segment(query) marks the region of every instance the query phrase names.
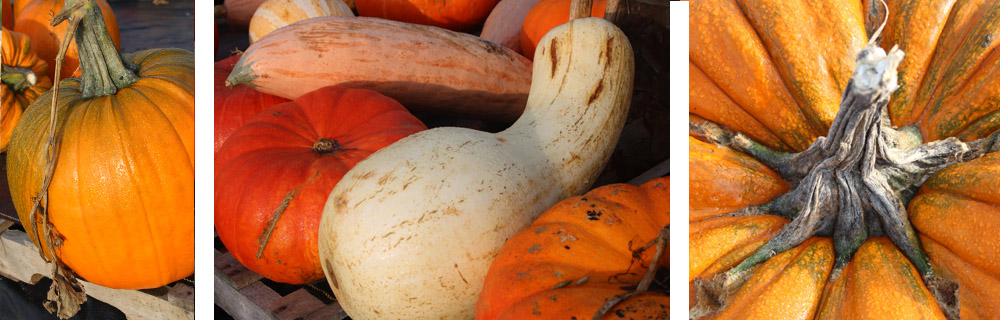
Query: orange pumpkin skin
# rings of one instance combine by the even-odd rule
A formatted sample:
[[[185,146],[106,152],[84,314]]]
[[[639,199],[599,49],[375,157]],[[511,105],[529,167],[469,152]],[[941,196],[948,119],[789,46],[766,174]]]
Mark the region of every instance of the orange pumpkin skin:
[[[370,90],[331,86],[311,92],[293,101],[273,106],[254,117],[232,134],[216,155],[215,224],[219,237],[236,259],[248,268],[274,281],[296,284],[313,282],[325,278],[319,258],[318,240],[320,219],[329,194],[348,170],[374,152],[426,127],[396,101]],[[278,209],[286,200],[288,204],[275,225],[261,256],[257,257],[260,237],[264,234]],[[321,152],[314,146],[321,138],[336,142],[335,148]]]
[[[539,41],[547,32],[553,28],[569,21],[569,16],[571,0],[542,0],[534,5],[524,18],[520,35],[521,54],[533,60],[534,54]],[[604,17],[607,0],[594,0],[592,8],[592,17]]]
[[[448,1],[426,0],[356,0],[355,5],[359,16],[367,16],[418,24],[429,25],[457,31],[466,31],[482,25],[492,9],[496,6],[498,0],[458,0]]]
[[[988,319],[997,315],[1000,310],[1000,261],[1000,235],[994,230],[1000,230],[1000,153],[992,153],[975,160],[950,166],[936,173],[926,181],[908,207],[912,223],[921,232],[921,240],[934,266],[960,285],[959,300],[962,319]]]
[[[250,118],[270,107],[290,100],[257,91],[250,87],[241,85],[237,85],[230,88],[226,86],[226,80],[241,55],[234,55],[215,63],[214,97],[215,119],[214,129],[215,133],[214,151],[218,152],[227,138],[240,127]]]
[[[791,189],[791,185],[778,176],[773,170],[748,155],[701,141],[693,137],[689,137],[689,193],[690,201],[689,221],[692,222],[727,213],[752,205],[763,204]]]
[[[825,290],[823,303],[819,308],[815,319],[945,319],[934,297],[923,283],[921,276],[905,257],[887,237],[879,237],[870,239],[859,248],[852,260],[842,271],[839,277],[830,279]]]
[[[60,12],[65,4],[63,0],[34,0],[27,3],[23,9],[18,14],[15,21],[15,31],[28,35],[31,39],[36,52],[43,60],[51,66],[48,74],[49,78],[54,78],[55,68],[55,59],[59,51],[59,47],[66,32],[67,24],[63,23],[53,27],[50,23],[53,14]],[[74,39],[68,47],[61,71],[60,79],[66,79],[79,76],[78,69],[79,65],[78,50]],[[116,48],[120,48],[119,31],[116,18],[106,0],[94,0],[100,8],[108,30],[114,42]]]
[[[838,98],[853,70],[840,61],[854,58],[861,30],[871,33],[882,21],[881,2],[867,0],[856,3],[832,1],[811,1],[781,10],[774,9],[794,4],[780,1],[706,0],[691,2],[691,114],[741,132],[770,147],[788,151],[802,150],[818,135],[824,135],[828,126],[825,115],[836,111]],[[964,141],[986,137],[1000,130],[1000,104],[994,103],[1000,96],[1000,41],[1000,4],[984,0],[958,1],[919,0],[915,1],[887,1],[890,13],[880,44],[883,49],[897,45],[907,54],[899,66],[899,87],[889,102],[888,111],[894,126],[915,125],[927,142],[954,136]],[[996,154],[944,169],[926,181],[915,198],[909,202],[907,212],[934,269],[943,276],[959,282],[960,312],[963,319],[995,318],[1000,306],[1000,279],[996,260],[1000,262],[1000,239],[994,231],[1000,227],[996,212],[1000,183]],[[816,318],[875,318],[941,317],[934,298],[928,300],[922,280],[912,275],[912,267],[887,240],[869,238],[836,280],[831,276],[816,312]],[[704,215],[691,215],[692,227],[722,213],[709,205],[720,201],[706,193],[715,186],[750,185],[757,181],[772,185],[773,177],[731,177],[703,174],[697,178],[704,194],[695,198],[694,166],[692,162],[692,213],[702,209]],[[756,198],[741,199],[727,198],[727,208],[752,206],[775,198],[765,192]],[[734,247],[725,257],[740,260],[747,245]],[[890,279],[913,279],[918,285],[907,284],[875,282]],[[756,166],[737,162],[729,163],[751,173]],[[907,292],[910,298],[890,299],[889,292]],[[703,272],[698,276],[706,280],[727,268],[713,272]],[[904,299],[920,302],[916,306],[896,302]],[[863,263],[856,261],[868,255],[880,256]],[[822,18],[810,16],[810,12],[823,12]],[[794,41],[794,39],[823,39],[823,41]],[[755,194],[747,186],[741,192]],[[761,306],[767,302],[745,302]],[[816,10],[836,6],[837,10]]]
[[[109,288],[134,289],[159,287],[192,274],[194,269],[194,60],[192,52],[175,49],[144,50],[126,55],[122,59],[137,66],[138,81],[113,95],[82,99],[78,79],[62,80],[59,92],[58,127],[63,133],[58,161],[49,189],[48,213],[50,221],[63,240],[56,253],[65,264],[86,280]],[[8,153],[8,178],[14,204],[29,236],[49,256],[48,245],[36,237],[36,230],[42,230],[41,221],[34,225],[28,223],[33,197],[38,194],[44,174],[47,148],[44,143],[49,131],[50,90],[29,107],[14,132]]]
[[[53,85],[51,80],[47,75],[48,65],[36,55],[32,49],[30,39],[25,35],[2,28],[2,64],[6,66],[18,67],[31,69],[37,78],[35,85],[27,88],[23,91],[16,92],[5,84],[0,84],[0,152],[6,151],[14,128],[20,119],[24,110],[39,96],[49,89]]]
[[[632,251],[656,238],[661,228],[669,224],[669,177],[653,179],[639,187],[625,184],[609,185],[592,190],[586,194],[561,201],[544,213],[530,226],[507,241],[490,267],[476,310],[476,319],[525,319],[533,316],[590,318],[604,303],[607,298],[626,292],[620,287],[637,284],[645,273],[655,251],[654,247],[641,253],[641,262],[632,260]],[[661,315],[665,317],[668,312],[669,298],[659,293],[647,292],[621,305],[617,305],[605,318],[615,318],[615,310],[629,309],[640,313],[631,316],[638,318]],[[660,260],[660,267],[669,266],[667,258]]]

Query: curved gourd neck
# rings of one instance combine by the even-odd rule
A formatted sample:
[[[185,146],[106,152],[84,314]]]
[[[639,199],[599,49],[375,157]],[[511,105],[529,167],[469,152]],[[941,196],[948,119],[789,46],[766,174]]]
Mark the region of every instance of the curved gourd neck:
[[[626,118],[632,91],[634,65],[631,47],[623,33],[608,21],[598,18],[576,19],[553,29],[540,42],[535,54],[531,88],[524,113],[512,126],[497,135],[518,145],[520,149],[540,153],[557,174],[561,187],[569,194],[579,194],[591,185],[613,151]]]
[[[113,95],[119,90],[136,82],[139,78],[124,63],[109,33],[101,11],[97,4],[90,0],[66,0],[66,9],[81,1],[85,2],[78,10],[86,10],[74,38],[78,48],[80,65],[82,75],[77,78],[81,83],[82,97],[86,99],[99,96]]]

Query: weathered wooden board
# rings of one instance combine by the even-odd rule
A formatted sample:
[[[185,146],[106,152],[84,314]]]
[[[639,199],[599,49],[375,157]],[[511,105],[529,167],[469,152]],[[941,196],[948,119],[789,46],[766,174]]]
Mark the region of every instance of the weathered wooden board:
[[[264,283],[261,276],[247,269],[230,254],[215,250],[215,304],[235,319],[303,319],[307,320],[334,319],[345,319],[347,315],[336,301],[328,304],[305,288],[309,285],[302,286],[287,295],[283,296]]]

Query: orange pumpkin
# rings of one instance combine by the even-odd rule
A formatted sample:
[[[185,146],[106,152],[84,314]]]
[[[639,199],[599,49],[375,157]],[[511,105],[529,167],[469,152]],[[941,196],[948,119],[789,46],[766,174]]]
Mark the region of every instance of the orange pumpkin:
[[[448,1],[426,0],[356,0],[355,5],[359,16],[367,16],[418,24],[429,25],[457,31],[466,31],[481,26],[498,1],[494,0],[456,0]]]
[[[639,249],[656,240],[660,230],[669,224],[669,177],[663,177],[649,181],[641,186],[618,184],[600,187],[582,195],[561,201],[541,215],[535,222],[506,242],[490,267],[476,310],[476,319],[525,319],[534,317],[590,319],[605,303],[606,299],[631,291],[628,287],[637,285],[653,260],[655,246]],[[615,319],[625,316],[638,319],[650,316],[666,319],[669,308],[669,297],[661,293],[647,291],[617,305],[605,315],[604,319]],[[669,264],[665,253],[657,268],[666,268]]]
[[[45,62],[52,66],[59,51],[59,47],[66,32],[67,27],[65,23],[54,26],[50,24],[53,15],[61,11],[64,5],[64,0],[32,0],[25,4],[21,10],[17,12],[14,31],[24,33],[31,38],[36,52]],[[78,76],[79,56],[77,46],[74,39],[67,50],[61,71],[60,80]],[[119,31],[116,18],[106,0],[93,0],[100,8],[108,30],[116,48],[120,48]],[[50,68],[48,76],[54,78],[54,68]]]
[[[992,231],[1000,227],[1000,154],[1000,103],[1000,41],[1000,4],[994,1],[888,1],[888,16],[880,2],[703,0],[691,2],[690,73],[690,110],[693,136],[690,141],[690,289],[693,315],[713,318],[842,319],[887,318],[898,319],[995,318],[1000,294],[1000,236]],[[886,24],[878,40],[869,40],[885,17]],[[948,298],[957,282],[958,305]],[[876,81],[865,83],[866,75],[881,75]],[[896,46],[906,54],[885,51]],[[724,302],[721,308],[705,302]],[[877,61],[884,69],[871,68]]]
[[[3,78],[0,84],[0,133],[0,152],[6,151],[10,141],[10,137],[24,110],[40,95],[49,89],[53,83],[47,75],[48,65],[38,57],[32,49],[30,39],[25,35],[2,28],[2,52]]]
[[[524,18],[520,35],[521,54],[533,60],[536,47],[543,36],[550,30],[569,21],[570,9],[573,0],[542,0],[533,6]],[[607,0],[594,0],[591,12],[591,17],[604,17]]]
[[[134,289],[159,287],[193,274],[194,264],[194,60],[192,52],[176,49],[152,49],[119,56],[94,4],[89,3],[76,10],[87,10],[79,31],[92,33],[82,38],[94,42],[81,46],[82,77],[60,81],[59,88],[57,134],[58,148],[57,162],[47,194],[46,210],[49,222],[61,241],[53,243],[55,255],[78,275],[88,281],[111,288]],[[39,195],[47,162],[51,94],[49,90],[28,108],[13,133],[7,156],[8,178],[13,202],[27,233],[48,257],[52,256],[49,239],[42,234],[44,221],[30,217],[34,197]]]

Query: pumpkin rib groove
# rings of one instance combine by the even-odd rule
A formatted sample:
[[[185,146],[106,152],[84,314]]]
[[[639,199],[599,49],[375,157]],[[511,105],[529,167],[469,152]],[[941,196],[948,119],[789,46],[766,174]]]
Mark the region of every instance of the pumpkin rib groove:
[[[739,109],[747,117],[754,121],[755,125],[752,127],[763,129],[767,141],[776,140],[781,143],[780,145],[772,146],[782,150],[792,150],[788,143],[782,136],[778,135],[770,128],[764,125],[756,115],[747,110],[741,105],[735,102],[728,92],[722,89],[717,82],[702,71],[699,66],[689,59],[690,67],[705,78],[721,95]],[[707,119],[711,122],[715,120]]]
[[[956,42],[954,48],[945,48],[947,56],[942,58],[949,68],[941,72],[941,76],[933,77],[937,82],[933,86],[921,91],[922,95],[918,96],[918,103],[922,101],[922,107],[917,118],[920,124],[928,121],[927,117],[932,116],[927,112],[937,113],[941,110],[944,98],[959,91],[959,85],[952,83],[955,72],[961,71],[966,78],[961,80],[966,81],[987,58],[986,53],[993,49],[980,51],[975,49],[982,46],[975,39],[983,37],[976,32],[984,33],[992,31],[985,25],[1000,26],[1000,8],[993,6],[981,6],[971,14],[979,24],[962,25],[961,27],[966,27],[960,38]],[[938,136],[925,133],[927,140],[937,140]],[[970,59],[960,59],[956,62],[956,56],[970,54]],[[1000,41],[994,41],[989,44],[995,48]],[[998,33],[986,34],[986,38]],[[936,53],[934,62],[938,62]],[[956,10],[956,15],[962,10]],[[973,64],[969,65],[971,59]],[[937,70],[932,68],[932,72]]]
[[[965,112],[969,117],[962,126],[941,134],[948,136],[955,136],[969,128],[979,123],[979,121],[984,119],[988,122],[985,124],[992,124],[993,130],[1000,130],[997,125],[1000,121],[990,120],[990,116],[1000,111],[1000,107],[996,107],[992,110],[969,110],[975,112]],[[995,65],[1000,62],[1000,46],[995,46],[987,56],[965,81],[959,87],[956,91],[961,93],[966,91],[970,86],[974,86],[981,83],[984,80],[977,77],[979,71],[987,68],[986,65]],[[994,104],[1000,106],[1000,98],[993,96]],[[941,123],[941,121],[931,121],[934,122]],[[935,129],[940,128],[939,124]],[[988,69],[983,72],[989,72]],[[988,75],[983,76],[988,78]]]
[[[142,155],[130,144],[126,145],[124,141],[119,138],[118,143],[121,148],[121,153],[126,163],[133,164],[128,166],[123,166],[128,172],[128,176],[133,189],[138,190],[133,196],[140,203],[147,203],[144,200],[144,189],[141,188],[142,184],[137,180],[136,169],[133,167],[136,161],[137,155]],[[143,218],[147,233],[148,238],[152,246],[153,251],[159,253],[164,252],[158,238],[153,235],[154,227],[150,220],[151,214],[144,205],[138,207],[135,216]],[[113,100],[112,109],[115,113],[115,123],[118,128],[116,132],[128,132],[131,127],[127,121],[125,106],[118,96],[111,96],[107,99]],[[178,143],[182,140],[176,130],[178,130],[165,114],[162,109],[153,107],[152,111],[159,114],[159,116],[173,128],[174,137]],[[165,264],[161,259],[160,254],[153,254],[154,261],[153,266],[157,270],[156,274],[163,274],[161,266]],[[153,101],[145,93],[140,90],[136,90],[136,95],[144,99],[152,105]],[[142,112],[146,115],[150,114],[149,109]]]
[[[178,131],[182,128],[178,128],[176,123],[168,116],[163,109],[154,107],[153,110],[155,112],[175,130],[171,130],[176,141],[183,143],[183,139]],[[154,105],[155,101],[148,96],[145,91],[130,87],[125,90],[134,90],[136,96],[139,96],[146,100],[150,105]],[[146,87],[152,90],[159,91],[156,87]],[[193,159],[193,155],[187,153],[188,159]],[[114,99],[120,105],[122,104],[115,96]],[[166,96],[166,93],[162,91],[158,93],[164,93],[160,96]],[[121,127],[128,127],[127,124]],[[124,107],[122,105],[119,109]],[[143,86],[141,83],[139,86]]]

